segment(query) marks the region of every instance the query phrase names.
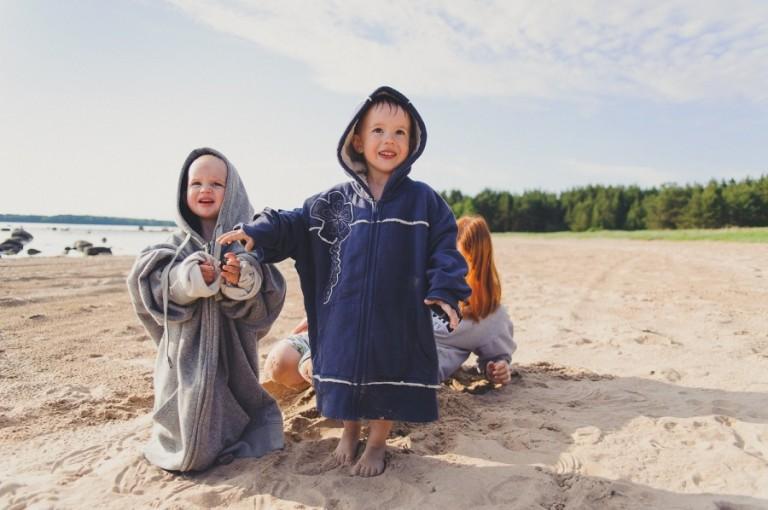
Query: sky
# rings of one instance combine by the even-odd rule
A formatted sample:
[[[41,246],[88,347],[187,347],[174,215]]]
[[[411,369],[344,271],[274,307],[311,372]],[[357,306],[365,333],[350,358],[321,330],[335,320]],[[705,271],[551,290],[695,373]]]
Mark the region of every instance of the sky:
[[[438,190],[457,189],[472,196],[485,188],[521,193],[533,189],[557,192],[588,184],[657,186],[666,183],[705,183],[711,179],[740,179],[768,174],[768,2],[761,0],[590,0],[366,1],[218,0],[0,0],[0,180],[3,191],[0,214],[81,214],[173,219],[178,172],[188,152],[205,145],[221,150],[238,167],[254,207],[294,208],[308,196],[347,179],[336,159],[337,141],[357,106],[379,85],[391,85],[406,94],[424,117],[429,135],[426,150],[410,174]]]

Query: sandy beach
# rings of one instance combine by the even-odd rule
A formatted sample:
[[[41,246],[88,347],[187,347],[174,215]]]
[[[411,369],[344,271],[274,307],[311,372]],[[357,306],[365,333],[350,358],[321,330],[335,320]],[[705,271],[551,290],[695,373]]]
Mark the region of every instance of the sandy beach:
[[[149,430],[155,348],[133,315],[124,280],[133,258],[125,257],[0,259],[0,508],[362,508],[649,509],[700,509],[743,510],[768,506],[768,244],[553,239],[501,236],[495,239],[497,263],[503,279],[504,303],[516,325],[515,377],[510,385],[495,390],[467,372],[439,390],[441,420],[427,425],[397,423],[390,438],[388,466],[384,475],[369,480],[350,476],[347,468],[328,468],[325,463],[341,431],[338,423],[318,417],[312,391],[294,392],[270,386],[278,397],[285,417],[286,448],[259,459],[240,459],[198,474],[172,475],[147,463],[140,452]],[[290,262],[279,265],[289,283],[287,306],[260,347],[262,359],[273,343],[288,333],[303,314],[298,278]]]

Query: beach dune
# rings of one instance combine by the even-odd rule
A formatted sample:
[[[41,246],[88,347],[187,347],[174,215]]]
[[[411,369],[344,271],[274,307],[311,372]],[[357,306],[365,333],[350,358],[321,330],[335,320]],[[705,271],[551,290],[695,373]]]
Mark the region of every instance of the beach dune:
[[[428,425],[397,423],[391,433],[387,472],[371,480],[349,476],[347,468],[330,468],[326,461],[341,431],[338,423],[318,416],[311,390],[294,392],[269,384],[285,414],[286,448],[259,459],[239,459],[198,474],[174,475],[146,463],[140,452],[149,432],[155,348],[133,315],[124,281],[132,257],[0,259],[0,508],[503,508],[507,509],[646,508],[736,509],[768,508],[768,249],[768,245],[732,243],[549,239],[538,236],[496,236],[495,245],[506,305],[516,325],[515,377],[510,385],[496,390],[465,372],[439,390],[441,420]],[[262,358],[273,343],[288,333],[304,314],[297,277],[290,261],[279,265],[290,285],[285,310],[261,345]]]

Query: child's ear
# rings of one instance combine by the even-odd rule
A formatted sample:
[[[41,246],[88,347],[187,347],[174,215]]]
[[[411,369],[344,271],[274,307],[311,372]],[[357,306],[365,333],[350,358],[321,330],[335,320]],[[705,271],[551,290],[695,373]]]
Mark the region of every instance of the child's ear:
[[[362,154],[363,150],[363,146],[361,138],[358,134],[354,134],[352,140],[352,145],[355,151],[361,154]]]

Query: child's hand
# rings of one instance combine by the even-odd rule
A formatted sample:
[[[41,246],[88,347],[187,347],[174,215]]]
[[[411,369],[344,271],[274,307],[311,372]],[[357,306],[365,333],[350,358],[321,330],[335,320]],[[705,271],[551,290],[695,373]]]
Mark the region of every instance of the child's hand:
[[[501,360],[494,362],[488,362],[486,369],[486,376],[491,383],[505,385],[511,381],[511,376],[509,364],[506,360]]]
[[[440,300],[425,299],[424,302],[427,306],[435,304],[439,305],[444,312],[448,315],[451,329],[455,330],[458,325],[459,321],[458,317],[455,311],[451,306],[444,302]]]
[[[224,254],[225,260],[221,267],[222,271],[221,275],[223,280],[230,285],[237,285],[240,278],[240,262],[235,253],[229,252]]]
[[[255,244],[253,239],[240,229],[241,230],[234,230],[223,234],[218,237],[216,241],[220,244],[224,245],[228,245],[233,242],[238,241],[245,241],[245,251],[252,251]]]
[[[203,279],[207,286],[215,281],[216,277],[216,270],[213,265],[209,262],[200,262],[199,264],[200,270],[202,274]]]

